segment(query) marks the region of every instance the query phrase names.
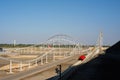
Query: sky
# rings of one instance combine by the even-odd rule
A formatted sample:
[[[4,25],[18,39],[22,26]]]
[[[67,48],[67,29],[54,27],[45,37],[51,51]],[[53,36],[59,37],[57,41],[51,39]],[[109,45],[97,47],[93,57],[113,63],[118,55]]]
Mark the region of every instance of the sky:
[[[0,0],[0,44],[7,43],[13,43],[13,40],[16,40],[16,43],[20,44],[21,43],[28,44],[30,43],[37,44],[46,40],[50,37],[59,34],[65,34],[71,36],[80,43],[83,44],[96,44],[99,34],[101,31],[103,34],[103,44],[106,45],[111,45],[115,43],[120,40],[120,0]]]

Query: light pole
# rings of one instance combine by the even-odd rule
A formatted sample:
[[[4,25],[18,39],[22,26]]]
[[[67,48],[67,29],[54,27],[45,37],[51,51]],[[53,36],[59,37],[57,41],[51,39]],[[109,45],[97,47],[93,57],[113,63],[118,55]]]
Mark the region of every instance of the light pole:
[[[61,75],[62,70],[62,66],[61,65],[57,65],[57,68],[55,69],[57,74],[59,75],[59,80],[62,80]]]

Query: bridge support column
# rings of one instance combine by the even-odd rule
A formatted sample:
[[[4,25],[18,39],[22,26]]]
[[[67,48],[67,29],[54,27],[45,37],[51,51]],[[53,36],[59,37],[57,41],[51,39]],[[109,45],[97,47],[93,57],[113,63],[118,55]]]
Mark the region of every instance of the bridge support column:
[[[30,52],[32,55],[32,48],[30,46]]]
[[[28,68],[31,68],[30,61],[28,64]]]
[[[10,72],[8,73],[13,73],[12,70],[12,60],[10,60],[10,64],[9,69],[10,67]]]
[[[41,65],[43,65],[43,58],[41,58]]]
[[[53,61],[55,61],[55,53],[53,53]]]
[[[66,53],[64,53],[64,59],[66,57]]]
[[[37,61],[36,59],[35,64],[37,66],[38,66]]]
[[[22,68],[22,60],[20,63],[20,71],[24,70]]]
[[[46,54],[46,63],[48,63],[48,58]]]
[[[59,46],[59,56],[61,56],[61,52],[60,43]]]

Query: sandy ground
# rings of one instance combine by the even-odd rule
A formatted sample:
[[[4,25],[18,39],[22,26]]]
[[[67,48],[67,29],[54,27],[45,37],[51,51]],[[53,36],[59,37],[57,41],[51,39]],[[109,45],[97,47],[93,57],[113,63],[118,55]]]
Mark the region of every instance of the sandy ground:
[[[48,80],[57,75],[56,71],[55,73],[55,68],[58,66],[56,66],[52,68],[42,72],[35,74],[31,76],[26,77],[26,78],[20,80]],[[72,60],[68,62],[61,64],[62,66],[62,72],[65,70],[77,61],[76,59],[74,60]]]
[[[33,51],[32,51],[33,53],[28,54],[29,50],[22,50],[27,53],[24,53],[21,55],[21,54],[17,54],[17,55],[15,55],[12,53],[12,54],[8,54],[7,56],[5,55],[6,58],[10,58],[15,60],[21,60],[21,61],[24,61],[24,60],[31,60],[31,59],[35,59],[37,57],[50,50],[50,48],[49,49],[47,48],[47,49],[41,49],[41,52],[38,54],[38,50],[36,49],[36,51],[34,51],[34,48]],[[29,77],[29,80],[33,80],[33,78],[35,78],[36,77],[36,79],[39,79],[40,80],[41,79],[41,80],[45,80],[43,78],[49,78],[56,75],[55,70],[54,71],[55,67],[50,69],[51,70],[45,71],[37,74],[37,76],[34,76],[34,77]],[[5,61],[5,60],[0,59],[0,79],[1,77],[7,76],[12,74],[9,74],[9,63],[10,63],[10,61]],[[68,48],[61,48],[60,50],[59,48],[56,48],[56,50],[53,51],[53,53],[57,53],[59,55],[59,53],[69,53],[72,49],[68,49]],[[20,70],[20,67],[19,67],[20,66],[20,63],[14,63],[12,65],[13,68],[18,68]],[[66,64],[62,65],[63,66],[63,70],[66,69],[71,63],[69,64],[66,63]],[[56,56],[57,59],[56,60],[58,59],[64,58],[60,56],[58,57]],[[10,49],[11,52],[16,52],[13,49]],[[15,71],[16,69],[12,70],[15,71],[14,75],[16,72],[18,72],[18,70],[17,71]],[[22,64],[24,66],[28,65],[28,64]],[[52,59],[47,61],[52,61]],[[26,78],[22,80],[26,80]],[[28,51],[28,52],[25,51]],[[42,77],[44,77],[42,78]],[[41,78],[39,79],[39,78]],[[35,53],[34,52],[35,52]],[[37,54],[36,53],[37,53]],[[41,53],[42,53],[42,54]],[[1,55],[0,55],[1,56]],[[67,64],[67,65],[66,65]],[[44,75],[44,76],[43,76]]]

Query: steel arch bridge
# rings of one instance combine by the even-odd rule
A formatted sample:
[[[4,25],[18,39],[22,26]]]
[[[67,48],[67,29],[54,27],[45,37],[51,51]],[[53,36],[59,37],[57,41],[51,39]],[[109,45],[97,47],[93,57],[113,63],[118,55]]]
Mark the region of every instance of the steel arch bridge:
[[[74,56],[76,54],[80,54],[80,47],[79,43],[75,43],[77,42],[71,37],[67,35],[63,35],[63,34],[61,35],[56,35],[51,37],[47,40],[37,45],[36,44],[29,47],[20,48],[8,49],[4,54],[8,56],[6,57],[0,57],[0,59],[5,60],[7,62],[5,66],[0,67],[0,70],[9,70],[10,73],[14,72],[12,71],[16,72],[16,70],[20,71],[24,70],[28,67],[29,68],[33,66],[42,65],[46,63],[58,60],[69,57],[70,56]],[[30,56],[32,57],[27,57]]]

